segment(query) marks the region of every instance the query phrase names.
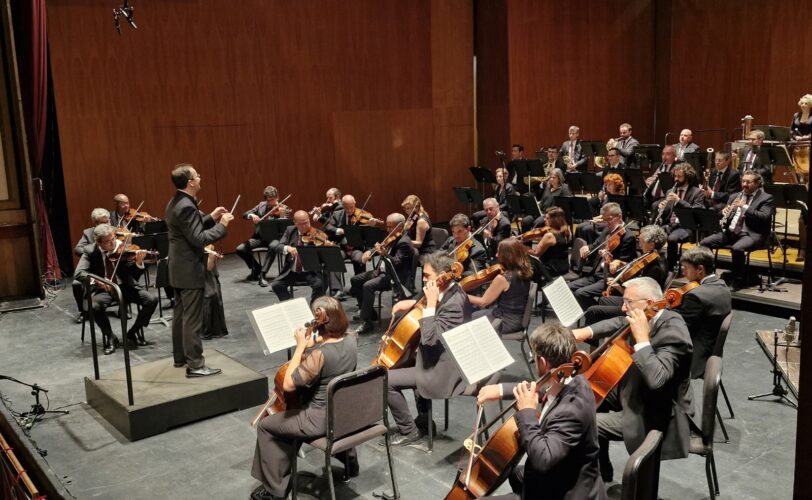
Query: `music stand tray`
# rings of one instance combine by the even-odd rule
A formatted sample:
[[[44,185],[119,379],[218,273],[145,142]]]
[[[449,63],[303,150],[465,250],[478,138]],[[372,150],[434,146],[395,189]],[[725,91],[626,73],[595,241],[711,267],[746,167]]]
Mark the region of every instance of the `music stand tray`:
[[[495,184],[497,183],[496,178],[494,173],[488,169],[484,167],[478,166],[473,166],[468,168],[477,183],[486,183]]]
[[[603,187],[603,179],[596,175],[587,173],[585,174],[581,174],[580,180],[583,188],[583,191],[587,193],[594,194],[598,193]]]
[[[642,171],[638,168],[627,168],[623,170],[623,175],[627,185],[630,194],[642,194],[645,190],[642,174]]]
[[[361,226],[361,230],[362,232],[365,245],[365,248],[374,248],[375,244],[382,242],[389,233],[379,227],[371,226]]]
[[[152,221],[144,224],[144,234],[149,235],[159,233],[163,233],[168,232],[167,222],[163,221]]]
[[[343,226],[344,233],[344,237],[347,245],[353,248],[358,249],[364,248],[364,237],[362,233],[362,226],[353,225]]]
[[[279,240],[284,233],[287,227],[293,224],[292,219],[281,218],[283,219],[267,219],[259,222],[259,235],[261,240],[269,242]]]

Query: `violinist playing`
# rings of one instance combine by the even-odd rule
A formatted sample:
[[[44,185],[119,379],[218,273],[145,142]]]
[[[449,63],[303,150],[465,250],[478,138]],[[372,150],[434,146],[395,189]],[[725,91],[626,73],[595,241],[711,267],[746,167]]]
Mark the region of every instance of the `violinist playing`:
[[[306,282],[311,289],[311,304],[319,297],[324,295],[324,285],[321,273],[313,271],[304,271],[297,248],[304,245],[306,240],[322,232],[311,226],[309,214],[303,210],[297,210],[293,216],[294,225],[287,227],[281,239],[277,252],[286,257],[285,263],[281,272],[271,283],[271,288],[281,302],[292,298],[289,288],[298,282]]]
[[[513,493],[489,498],[509,499],[606,499],[607,495],[599,473],[595,399],[589,383],[582,374],[559,381],[555,380],[548,386],[538,387],[535,382],[506,383],[486,386],[479,391],[477,399],[479,404],[494,400],[515,398],[517,405],[516,417],[520,442],[527,455],[525,465],[517,465],[508,477]],[[558,324],[545,324],[538,327],[530,335],[528,340],[533,353],[538,375],[542,376],[550,370],[569,362],[576,349],[576,344],[570,330]]]
[[[95,241],[93,233],[95,227],[101,224],[109,224],[110,218],[110,214],[108,210],[103,208],[95,208],[91,213],[92,226],[83,230],[82,236],[74,248],[74,254],[80,258],[84,253],[86,249],[91,249],[95,245]],[[83,284],[78,280],[74,278],[72,285],[72,289],[79,313],[76,318],[76,323],[82,323],[84,316],[84,291]]]
[[[366,265],[362,260],[363,252],[363,248],[356,248],[346,245],[345,234],[345,227],[359,225],[368,225],[377,226],[381,222],[369,213],[357,207],[354,196],[347,194],[342,197],[342,206],[334,211],[332,215],[324,226],[324,230],[329,236],[331,240],[337,243],[341,243],[350,259],[352,263],[355,275],[363,273],[366,269]],[[336,295],[339,298],[343,293]]]
[[[312,222],[317,222],[323,225],[326,224],[333,212],[341,206],[342,193],[338,188],[334,187],[328,189],[325,195],[325,201],[321,206],[315,207],[310,211]]]
[[[559,207],[550,207],[544,215],[544,226],[550,229],[529,250],[530,255],[539,259],[542,268],[533,278],[540,282],[542,276],[547,280],[566,274],[569,270],[569,249],[572,238],[569,225],[566,219],[566,215],[563,209]]]
[[[115,228],[122,227],[126,224],[130,209],[130,202],[128,197],[124,193],[119,193],[113,197],[115,208],[110,214],[110,225]]]
[[[280,244],[279,240],[266,241],[261,238],[259,225],[261,220],[272,218],[287,218],[289,214],[289,208],[279,203],[279,197],[277,188],[273,186],[266,186],[263,192],[264,200],[243,214],[242,218],[250,221],[253,226],[253,232],[251,237],[236,248],[236,252],[248,266],[250,273],[246,278],[247,281],[258,281],[259,286],[264,287],[268,286],[266,275],[276,256]],[[253,256],[253,250],[260,247],[268,247],[265,262],[260,265]]]
[[[625,264],[633,260],[636,256],[636,240],[633,235],[623,229],[623,211],[617,203],[611,202],[604,205],[601,210],[601,216],[606,227],[592,244],[582,247],[579,253],[582,259],[591,259],[587,264],[592,266],[592,270],[588,275],[573,281],[568,284],[582,308],[586,309],[594,303],[606,287],[605,279],[608,275],[613,274]]]
[[[501,211],[498,202],[493,198],[488,198],[483,201],[483,206],[486,216],[480,220],[480,225],[489,224],[481,233],[488,256],[490,261],[495,260],[499,243],[503,240],[511,236],[511,226],[510,221],[503,211]]]
[[[481,297],[469,294],[468,298],[470,303],[481,310],[473,312],[472,320],[486,315],[499,334],[514,332],[522,330],[522,322],[529,295],[530,284],[533,273],[524,245],[518,239],[510,238],[500,242],[497,254],[498,263],[503,267],[503,273],[496,275]]]
[[[589,307],[585,312],[585,320],[587,325],[598,321],[615,317],[622,315],[623,293],[623,283],[637,277],[651,277],[664,289],[668,273],[666,261],[661,254],[662,248],[666,241],[666,234],[660,226],[649,225],[641,228],[638,238],[641,254],[607,281],[603,296],[598,299],[598,303]]]
[[[466,215],[462,214],[456,214],[451,219],[449,223],[451,234],[447,240],[441,245],[441,249],[447,253],[457,249],[463,242],[470,241],[470,247],[466,251],[461,248],[451,257],[458,260],[463,267],[463,276],[467,277],[487,267],[487,253],[484,247],[476,238],[471,238],[470,221]],[[458,257],[464,257],[461,261]]]
[[[294,392],[298,398],[296,408],[264,417],[257,425],[257,438],[251,475],[262,483],[250,494],[253,500],[287,499],[290,488],[291,462],[296,459],[296,455],[302,442],[324,436],[327,430],[327,386],[335,377],[355,371],[357,362],[357,337],[347,333],[348,321],[340,303],[332,297],[320,297],[311,305],[312,311],[323,310],[328,320],[308,337],[306,328],[298,328],[295,332],[296,347],[284,376],[283,388],[285,392]],[[335,455],[345,466],[349,477],[358,476],[359,467],[355,448]],[[309,219],[307,212],[301,211],[305,216]]]
[[[157,295],[141,287],[138,282],[144,271],[144,259],[147,254],[144,250],[134,250],[125,254],[125,244],[115,238],[114,228],[107,224],[99,224],[93,231],[95,244],[85,250],[75,270],[75,278],[80,279],[92,274],[103,277],[118,284],[124,300],[129,303],[135,303],[142,306],[133,324],[126,333],[129,348],[134,349],[152,344],[144,339],[143,328],[147,327],[158,302]],[[109,320],[106,314],[106,308],[116,300],[109,285],[96,282],[92,295],[93,314],[95,322],[101,330],[103,335],[104,355],[114,354],[119,339],[113,334]]]
[[[678,313],[665,309],[654,310],[653,304],[663,298],[663,291],[654,279],[641,277],[626,282],[622,306],[625,316],[605,320],[584,328],[572,330],[576,340],[582,342],[592,339],[599,340],[612,334],[625,326],[630,326],[633,345],[632,364],[620,380],[619,386],[610,392],[599,408],[597,418],[601,476],[606,484],[612,481],[613,471],[608,452],[609,441],[624,441],[629,454],[638,448],[650,430],[657,430],[664,433],[661,458],[665,460],[688,456],[690,437],[689,420],[692,415],[690,377],[692,342],[685,321]]]
[[[420,198],[413,194],[408,196],[401,202],[401,207],[405,216],[409,217],[415,209],[419,215],[416,223],[412,224],[409,220],[406,224],[407,233],[411,239],[414,246],[419,250],[420,259],[436,250],[436,243],[433,239],[431,230],[432,226],[430,218],[428,213],[423,206]]]
[[[374,330],[372,321],[377,319],[374,309],[375,295],[376,291],[392,290],[392,271],[396,275],[398,283],[404,287],[411,293],[414,288],[414,269],[415,249],[409,237],[403,229],[406,219],[401,213],[391,213],[386,220],[386,228],[390,235],[397,236],[388,249],[379,243],[374,250],[366,250],[362,256],[362,261],[366,263],[373,259],[376,253],[380,258],[380,263],[375,269],[358,274],[351,278],[350,294],[358,301],[359,316],[352,319],[359,319],[363,323],[354,333],[359,334],[368,333]],[[397,300],[402,299],[402,292],[396,288],[394,294]],[[400,236],[391,233],[399,230]]]

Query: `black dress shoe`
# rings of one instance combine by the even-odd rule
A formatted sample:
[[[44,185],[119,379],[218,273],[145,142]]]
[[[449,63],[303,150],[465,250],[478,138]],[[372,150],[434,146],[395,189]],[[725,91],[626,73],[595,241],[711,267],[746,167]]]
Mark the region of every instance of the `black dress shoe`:
[[[354,333],[357,335],[359,335],[373,332],[375,329],[374,325],[369,321],[365,321],[356,329]]]
[[[432,430],[432,433],[435,437],[437,434],[437,428],[435,423],[432,419],[429,423],[425,417],[421,419],[419,415],[415,420],[416,425],[421,434],[426,435],[428,434],[429,424]]]
[[[333,296],[336,300],[343,301],[349,298],[349,296],[342,290],[338,290],[340,291],[335,292]]]
[[[216,375],[221,373],[223,370],[216,368],[212,368],[205,366],[198,368],[186,368],[186,377],[188,378],[203,377]]]
[[[152,345],[155,343],[151,341],[147,341],[144,336],[143,331],[139,330],[136,335],[137,343],[137,345],[142,347]]]
[[[267,491],[263,485],[261,485],[251,492],[250,500],[284,500],[285,497],[276,496]]]
[[[130,334],[128,333],[126,337],[127,339],[127,345],[129,350],[137,350],[138,348],[138,342],[137,338],[135,334]]]
[[[268,281],[263,277],[261,275],[258,279],[258,283],[260,287],[266,287],[269,285]]]
[[[421,436],[420,431],[416,429],[408,434],[399,434],[392,438],[390,443],[394,446],[402,446],[416,442],[420,440]]]
[[[203,336],[204,341],[205,340],[209,340],[224,337],[228,335],[228,331],[221,333],[217,333],[207,334]]]
[[[76,316],[75,321],[77,324],[81,324],[84,320],[85,314],[84,312],[81,312]]]
[[[247,281],[256,281],[260,278],[260,274],[252,271],[245,279]]]
[[[184,361],[182,362],[174,362],[173,365],[176,368],[181,368],[185,366],[186,364],[186,362]]]
[[[116,349],[116,346],[117,342],[114,342],[112,338],[108,337],[107,336],[104,340],[104,355],[109,355],[114,353]]]

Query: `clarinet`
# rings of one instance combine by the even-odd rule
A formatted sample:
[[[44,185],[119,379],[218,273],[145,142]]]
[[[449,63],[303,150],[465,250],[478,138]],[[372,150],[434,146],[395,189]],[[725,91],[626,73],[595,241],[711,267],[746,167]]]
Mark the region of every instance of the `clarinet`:
[[[666,203],[662,205],[663,206],[659,208],[658,213],[656,219],[655,217],[654,225],[660,226],[662,223],[662,217],[664,213],[665,210],[669,204],[669,202],[666,202]],[[674,187],[673,187],[667,191],[665,197],[666,199],[670,192],[674,192]]]
[[[744,196],[744,192],[743,192],[729,204],[724,208],[729,210],[720,220],[720,224],[722,231],[729,225],[732,215],[734,211],[731,207],[735,201],[740,199]]]

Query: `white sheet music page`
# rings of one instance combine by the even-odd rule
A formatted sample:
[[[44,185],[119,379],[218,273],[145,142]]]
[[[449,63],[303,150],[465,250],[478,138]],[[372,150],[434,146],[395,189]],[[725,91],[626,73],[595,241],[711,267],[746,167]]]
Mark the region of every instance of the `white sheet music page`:
[[[484,379],[515,362],[486,317],[482,317],[443,333],[441,337],[445,345],[469,385]]]
[[[290,300],[248,312],[249,319],[257,337],[263,349],[263,353],[267,355],[295,346],[294,332],[296,328],[302,327],[314,318],[309,306],[305,298],[301,297],[296,299]]]
[[[585,313],[569,288],[564,278],[560,276],[549,285],[542,289],[561,324],[566,327],[570,327],[576,323]]]

